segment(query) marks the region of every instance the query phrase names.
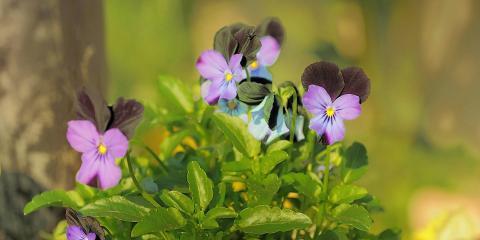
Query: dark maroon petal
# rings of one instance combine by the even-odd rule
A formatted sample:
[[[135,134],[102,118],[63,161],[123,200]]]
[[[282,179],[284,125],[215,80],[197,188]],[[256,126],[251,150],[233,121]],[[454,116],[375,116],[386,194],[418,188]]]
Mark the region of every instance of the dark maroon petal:
[[[355,67],[349,67],[341,70],[342,74],[345,84],[342,94],[352,94],[356,95],[360,97],[360,103],[365,102],[368,97],[370,93],[370,80],[361,68]]]
[[[339,69],[336,64],[324,61],[320,61],[322,62],[317,62],[310,65],[305,69],[302,78],[302,83],[305,90],[307,91],[309,86],[313,84],[319,86],[323,87],[329,94],[333,102],[339,96],[344,86],[344,82]]]
[[[77,93],[76,111],[79,119],[88,120],[95,124],[99,132],[104,132],[108,124],[111,114],[106,102],[101,96],[98,92],[90,90],[84,88]]]
[[[134,100],[126,100],[122,98],[119,98],[116,103],[113,107],[113,119],[109,128],[117,128],[130,139],[133,136],[135,129],[141,120],[142,118],[144,109],[142,104]]]
[[[273,17],[265,19],[261,24],[260,23],[257,27],[257,31],[258,36],[262,37],[265,36],[271,36],[275,38],[280,45],[282,45],[284,38],[284,29],[279,19],[274,17]]]

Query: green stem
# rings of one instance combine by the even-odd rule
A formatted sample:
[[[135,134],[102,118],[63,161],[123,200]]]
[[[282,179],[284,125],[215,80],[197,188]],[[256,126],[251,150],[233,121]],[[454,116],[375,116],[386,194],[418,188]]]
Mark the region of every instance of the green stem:
[[[144,190],[139,183],[135,176],[132,163],[131,161],[130,152],[128,152],[126,158],[126,160],[129,172],[133,182],[134,182],[134,184],[143,197],[148,201],[154,206],[156,207],[160,207],[160,205],[155,201],[153,197]]]
[[[145,145],[144,147],[151,156],[152,154],[152,156],[159,164],[161,168],[164,173],[168,173],[168,169],[167,167],[154,151],[149,147]]]
[[[246,73],[247,81],[250,82],[251,82],[251,79],[250,74],[248,70],[247,66],[245,66],[244,69]]]
[[[291,144],[290,148],[289,149],[289,156],[292,157],[293,145],[295,133],[296,123],[297,112],[298,108],[297,98],[297,94],[295,91],[293,94],[293,100],[292,113],[292,117],[290,129],[290,135],[289,140]],[[287,113],[288,115],[288,110]]]

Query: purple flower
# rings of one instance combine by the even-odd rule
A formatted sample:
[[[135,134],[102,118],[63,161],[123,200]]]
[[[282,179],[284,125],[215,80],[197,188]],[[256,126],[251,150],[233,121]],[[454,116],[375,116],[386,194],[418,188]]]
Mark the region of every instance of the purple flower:
[[[67,240],[95,240],[96,238],[96,234],[94,233],[87,233],[87,234],[83,231],[81,227],[73,225],[69,225],[71,226],[68,226],[66,232]]]
[[[251,63],[248,68],[250,71],[252,77],[261,77],[272,81],[272,77],[270,73],[266,68],[274,64],[276,61],[280,53],[280,45],[274,37],[270,36],[265,36],[260,39],[261,43],[261,47],[259,51],[256,56],[256,60]]]
[[[330,96],[324,88],[316,85],[311,85],[303,97],[303,103],[305,108],[315,116],[310,121],[309,128],[317,132],[319,136],[325,135],[326,140],[328,144],[332,144],[343,139],[344,138],[345,128],[343,120],[352,120],[359,116],[361,112],[360,99],[358,96],[351,94],[345,94],[332,101]]]
[[[82,164],[76,176],[77,181],[86,184],[91,184],[97,178],[100,188],[106,189],[117,185],[121,177],[121,169],[115,163],[114,159],[124,157],[128,148],[128,141],[126,136],[117,128],[108,129],[105,133],[101,134],[92,122],[87,120],[74,120],[68,122],[67,139],[70,145],[77,151],[82,153]]]
[[[202,84],[202,94],[204,99],[208,104],[212,105],[217,103],[219,99],[225,99],[230,100],[235,98],[237,94],[237,88],[236,83],[245,78],[245,76],[240,63],[242,59],[242,54],[235,54],[231,57],[229,62],[226,61],[222,54],[213,50],[207,50],[201,54],[196,63],[197,68],[203,78],[208,80]]]

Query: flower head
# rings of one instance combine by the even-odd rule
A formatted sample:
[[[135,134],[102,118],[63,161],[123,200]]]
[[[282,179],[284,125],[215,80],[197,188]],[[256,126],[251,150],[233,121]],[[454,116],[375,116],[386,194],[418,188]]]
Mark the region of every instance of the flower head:
[[[248,114],[247,116],[248,109],[247,105],[241,102],[236,99],[228,100],[224,99],[220,99],[218,103],[219,109],[223,112],[228,114],[232,116],[240,117],[244,122],[248,122]]]
[[[70,225],[69,227],[68,225],[66,232],[67,240],[95,240],[97,236],[96,235],[96,234],[91,232],[89,233],[85,233],[81,227],[74,225]]]
[[[213,50],[207,50],[201,54],[196,63],[197,68],[203,78],[208,80],[202,84],[202,94],[205,101],[209,104],[213,104],[217,103],[219,99],[225,99],[229,100],[235,98],[237,94],[237,90],[236,83],[242,80],[245,76],[240,63],[242,59],[242,54],[236,54],[231,57],[228,63],[220,53]]]
[[[260,39],[261,43],[261,47],[256,56],[256,60],[250,63],[249,68],[252,77],[259,77],[267,79],[272,81],[272,77],[270,73],[267,68],[275,63],[280,53],[280,45],[274,37],[270,36],[265,36]]]
[[[342,95],[333,102],[326,90],[322,87],[314,85],[310,85],[308,90],[304,95],[303,100],[303,104],[308,111],[315,116],[310,121],[309,127],[315,131],[316,131],[319,136],[325,135],[326,140],[328,144],[332,144],[343,139],[345,131],[343,120],[352,120],[359,116],[361,112],[360,99],[358,96],[351,94],[346,94]]]
[[[116,158],[124,157],[128,148],[128,138],[117,128],[108,129],[105,133],[100,133],[92,122],[85,120],[74,120],[68,122],[68,127],[66,136],[69,143],[74,149],[82,154],[82,163],[80,169],[77,173],[76,177],[77,181],[86,184],[91,184],[96,178],[101,189],[106,189],[117,185],[121,177],[121,169],[115,163]]]

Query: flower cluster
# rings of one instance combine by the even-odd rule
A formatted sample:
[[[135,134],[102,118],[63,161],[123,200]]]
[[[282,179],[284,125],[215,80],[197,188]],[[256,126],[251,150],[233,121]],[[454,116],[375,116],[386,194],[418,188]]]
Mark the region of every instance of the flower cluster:
[[[304,130],[305,112],[303,108],[313,115],[308,127],[313,130],[328,144],[332,144],[343,139],[345,131],[343,120],[353,120],[361,114],[361,104],[368,97],[370,85],[368,77],[360,68],[351,67],[340,70],[337,65],[325,61],[312,64],[305,69],[301,80],[306,93],[300,99],[300,93],[294,84],[290,82],[286,82],[275,89],[271,89],[273,77],[268,68],[274,64],[279,56],[284,36],[283,26],[276,18],[264,20],[257,28],[241,24],[236,24],[224,27],[217,32],[214,41],[214,50],[203,51],[195,64],[202,78],[202,96],[206,103],[219,106],[219,110],[233,116],[239,117],[248,124],[249,131],[257,140],[264,140],[267,144],[278,138],[291,135],[297,141],[304,140]]]

